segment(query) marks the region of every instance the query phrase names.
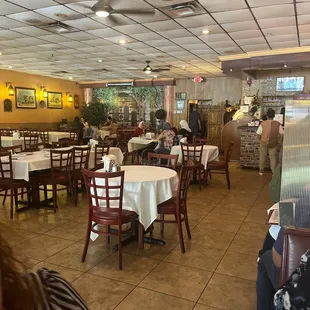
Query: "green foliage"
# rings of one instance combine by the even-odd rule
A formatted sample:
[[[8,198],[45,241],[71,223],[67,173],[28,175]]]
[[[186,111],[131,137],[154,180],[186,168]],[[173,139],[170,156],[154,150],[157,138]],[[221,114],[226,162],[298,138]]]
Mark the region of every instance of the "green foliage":
[[[108,110],[107,106],[97,101],[98,102],[93,102],[88,104],[84,104],[81,108],[81,113],[83,118],[91,125],[98,126],[106,121]]]
[[[99,102],[104,103],[107,107],[111,107],[115,102],[117,95],[117,90],[114,88],[96,88],[94,89],[93,90],[93,102]]]
[[[164,105],[164,87],[159,86],[155,86],[157,87],[154,87],[155,92],[155,96],[156,108],[162,108]]]

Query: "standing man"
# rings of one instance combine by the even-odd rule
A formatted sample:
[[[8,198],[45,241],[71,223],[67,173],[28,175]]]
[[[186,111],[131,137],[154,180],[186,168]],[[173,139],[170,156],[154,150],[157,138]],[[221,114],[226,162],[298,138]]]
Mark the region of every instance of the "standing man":
[[[226,110],[223,117],[224,125],[225,125],[233,119],[233,115],[234,115],[236,111],[234,110],[233,109],[231,105],[229,104],[225,104],[225,108]]]
[[[269,154],[272,173],[274,172],[278,164],[278,152],[277,148],[279,141],[279,136],[284,134],[283,128],[279,122],[273,120],[275,116],[275,111],[272,109],[268,109],[267,114],[267,120],[263,121],[258,128],[257,133],[260,139],[260,156],[259,168],[260,170],[258,174],[263,175],[265,166],[265,161],[268,153]]]
[[[200,132],[201,130],[201,126],[200,113],[198,112],[197,105],[194,105],[193,110],[190,114],[189,119],[189,126],[191,130],[193,137],[197,136]]]

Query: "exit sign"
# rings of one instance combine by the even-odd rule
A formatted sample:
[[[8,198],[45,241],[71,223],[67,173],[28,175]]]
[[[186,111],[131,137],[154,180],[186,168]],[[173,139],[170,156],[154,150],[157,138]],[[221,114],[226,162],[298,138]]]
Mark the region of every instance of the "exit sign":
[[[204,79],[200,76],[195,76],[193,80],[195,83],[199,83],[203,82]]]

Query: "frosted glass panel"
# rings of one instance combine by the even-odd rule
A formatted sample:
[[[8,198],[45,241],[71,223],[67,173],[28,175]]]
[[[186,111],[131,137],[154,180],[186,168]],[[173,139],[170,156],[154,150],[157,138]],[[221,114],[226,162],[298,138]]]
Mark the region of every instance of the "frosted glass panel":
[[[281,200],[291,200],[295,201],[295,226],[301,228],[310,228],[310,101],[306,100],[293,100],[291,101],[286,101],[285,122],[285,128],[282,167]]]

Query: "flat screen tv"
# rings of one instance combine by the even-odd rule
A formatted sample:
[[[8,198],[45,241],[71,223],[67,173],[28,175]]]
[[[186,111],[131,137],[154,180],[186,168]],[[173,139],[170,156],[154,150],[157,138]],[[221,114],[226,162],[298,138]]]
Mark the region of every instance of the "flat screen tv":
[[[294,92],[303,91],[304,89],[304,77],[280,77],[282,78],[277,78],[276,91],[279,92]]]

